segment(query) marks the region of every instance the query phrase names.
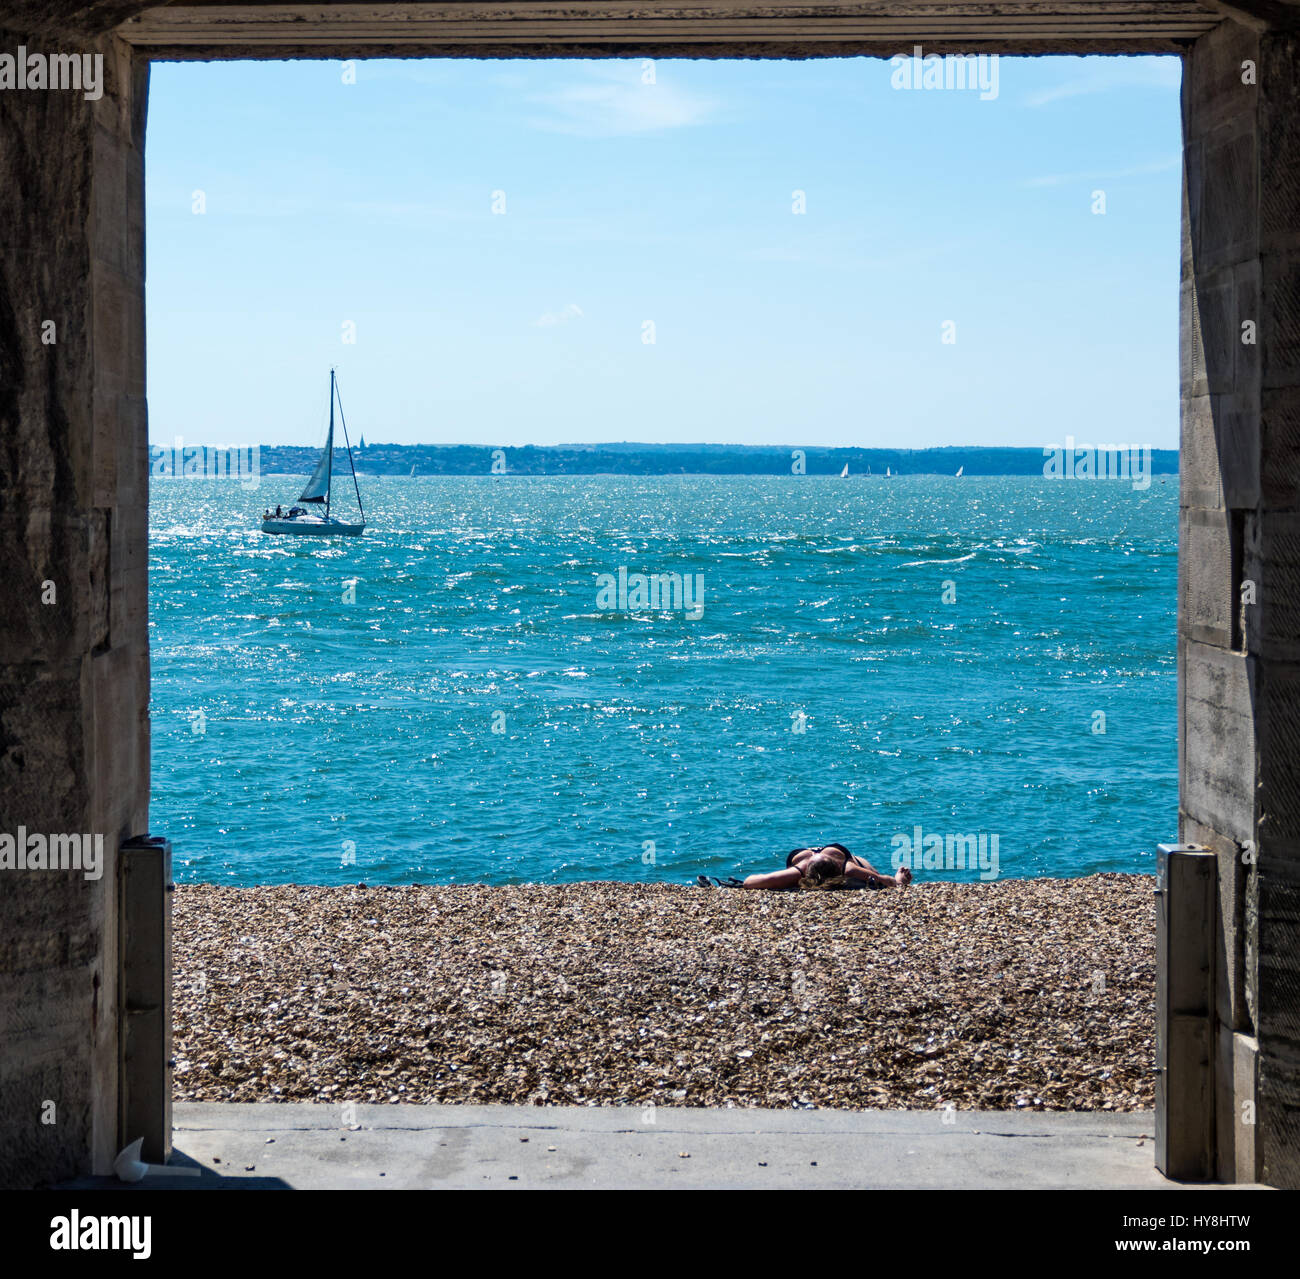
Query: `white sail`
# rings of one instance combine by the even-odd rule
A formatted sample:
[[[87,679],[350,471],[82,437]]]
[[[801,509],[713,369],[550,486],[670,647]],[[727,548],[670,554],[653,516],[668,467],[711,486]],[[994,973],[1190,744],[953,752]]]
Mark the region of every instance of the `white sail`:
[[[964,470],[964,465],[961,465],[956,473],[956,477],[962,477]]]
[[[846,463],[841,473],[841,478],[846,478],[849,474],[849,468],[847,463]]]
[[[333,431],[332,413],[331,421],[324,451],[308,483],[298,501],[324,502],[330,489],[332,465]]]

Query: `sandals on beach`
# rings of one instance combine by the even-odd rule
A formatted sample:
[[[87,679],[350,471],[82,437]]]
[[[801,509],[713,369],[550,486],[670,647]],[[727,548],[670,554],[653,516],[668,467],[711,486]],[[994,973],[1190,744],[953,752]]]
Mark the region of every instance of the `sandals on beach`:
[[[744,888],[743,882],[735,877],[710,877],[702,874],[697,877],[697,885],[704,888]]]

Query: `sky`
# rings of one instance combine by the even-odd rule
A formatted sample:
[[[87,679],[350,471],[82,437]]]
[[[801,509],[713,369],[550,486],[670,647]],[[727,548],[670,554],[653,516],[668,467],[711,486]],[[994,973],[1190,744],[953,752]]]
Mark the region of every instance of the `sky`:
[[[999,58],[980,89],[901,87],[913,65],[866,58],[805,61],[356,61],[153,63],[147,140],[148,386],[151,443],[239,446],[322,442],[333,366],[353,441],[508,445],[627,441],[856,446],[1115,444],[1177,447],[1180,172],[1179,63],[1177,58]]]

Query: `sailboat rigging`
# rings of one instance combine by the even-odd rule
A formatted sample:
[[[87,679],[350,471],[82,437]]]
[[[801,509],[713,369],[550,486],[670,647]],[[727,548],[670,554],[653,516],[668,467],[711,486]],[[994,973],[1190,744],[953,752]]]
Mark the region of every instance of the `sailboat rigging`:
[[[274,513],[267,509],[260,528],[263,532],[275,534],[360,536],[365,528],[365,516],[340,397],[337,390],[335,371],[330,369],[330,411],[328,432],[324,450],[298,501],[324,507],[323,515],[314,513],[305,505],[293,505],[285,515],[277,505]],[[332,494],[333,450],[336,400],[339,420],[342,427],[360,515],[360,523],[354,523],[331,516],[330,510]]]

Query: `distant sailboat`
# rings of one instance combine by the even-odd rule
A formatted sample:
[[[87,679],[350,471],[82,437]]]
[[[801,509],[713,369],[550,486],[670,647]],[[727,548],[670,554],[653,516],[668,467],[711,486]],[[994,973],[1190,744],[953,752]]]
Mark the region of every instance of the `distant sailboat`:
[[[279,506],[274,514],[268,509],[261,524],[262,532],[274,534],[330,536],[334,535],[355,536],[362,534],[365,526],[365,517],[340,399],[337,395],[335,373],[331,368],[330,381],[330,415],[328,432],[324,450],[298,502],[324,507],[323,515],[310,513],[308,507],[296,505],[285,515],[281,515]],[[361,523],[351,523],[337,519],[330,514],[334,428],[334,411],[336,399],[339,407],[339,420],[342,425],[361,518]]]
[[[885,477],[888,478],[892,478],[892,473],[891,469],[887,466]]]
[[[847,462],[844,466],[840,476],[840,478],[847,478],[849,475],[849,468]]]
[[[956,477],[960,478],[963,474],[964,470],[964,465],[958,467],[958,469],[956,473]]]
[[[413,465],[410,472],[410,478],[415,476],[416,469],[415,465]]]

